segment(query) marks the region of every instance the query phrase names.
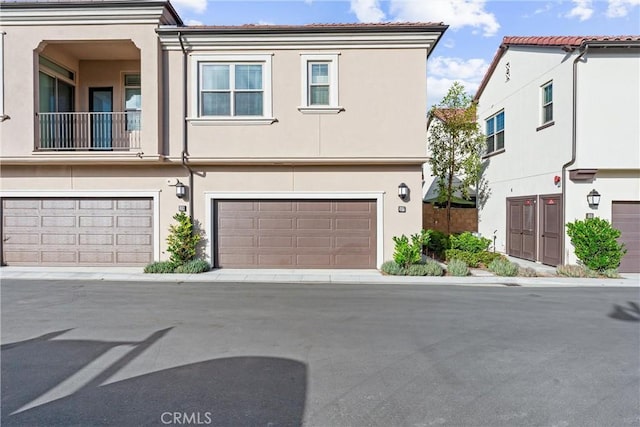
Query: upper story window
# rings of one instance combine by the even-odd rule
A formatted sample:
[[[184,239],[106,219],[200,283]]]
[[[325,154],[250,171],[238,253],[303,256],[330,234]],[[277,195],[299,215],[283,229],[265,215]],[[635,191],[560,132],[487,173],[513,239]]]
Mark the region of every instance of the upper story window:
[[[139,73],[126,73],[124,76],[124,110],[126,113],[126,130],[140,130],[141,95],[141,78]]]
[[[301,79],[302,83],[301,94],[301,105],[298,109],[302,112],[315,112],[337,113],[343,110],[339,105],[338,94],[338,53],[332,54],[301,54]]]
[[[553,121],[553,82],[549,82],[541,87],[542,95],[542,125],[549,123]]]
[[[39,113],[73,112],[75,108],[75,73],[43,56],[39,56],[39,80],[38,84],[39,90]]]
[[[504,111],[502,111],[486,120],[486,154],[490,154],[504,149],[504,130],[505,122]]]
[[[197,61],[193,69],[197,74],[193,80],[197,85],[197,92],[192,111],[197,113],[197,118],[214,121],[229,120],[236,120],[271,119],[271,55],[208,55],[193,57]]]

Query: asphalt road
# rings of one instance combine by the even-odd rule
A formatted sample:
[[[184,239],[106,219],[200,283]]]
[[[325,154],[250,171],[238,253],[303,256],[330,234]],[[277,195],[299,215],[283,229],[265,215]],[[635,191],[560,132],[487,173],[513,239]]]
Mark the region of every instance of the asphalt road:
[[[176,425],[255,426],[613,426],[640,425],[640,298],[638,288],[547,288],[369,285],[198,284],[3,280],[1,287],[1,426],[151,426]]]

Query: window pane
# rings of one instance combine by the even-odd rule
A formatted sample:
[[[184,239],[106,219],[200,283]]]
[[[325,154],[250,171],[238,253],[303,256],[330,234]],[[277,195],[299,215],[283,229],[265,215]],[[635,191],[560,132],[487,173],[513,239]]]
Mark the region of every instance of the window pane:
[[[329,69],[329,64],[324,63],[320,64],[316,63],[311,65],[311,84],[329,84],[329,75],[328,73]]]
[[[136,110],[141,109],[141,88],[125,88],[125,109],[130,110]]]
[[[494,151],[494,136],[491,136],[486,139],[487,147],[487,153],[490,153]]]
[[[235,88],[242,90],[258,90],[262,89],[262,65],[235,65]]]
[[[310,105],[329,105],[329,86],[312,86],[310,89]]]
[[[503,149],[504,147],[504,132],[501,132],[496,134],[496,145],[495,149],[498,150]]]
[[[229,65],[209,64],[204,64],[201,69],[202,73],[202,85],[201,90],[229,90]]]
[[[544,87],[544,103],[546,104],[552,102],[553,97],[552,94],[552,84],[548,85],[549,86]]]
[[[57,108],[57,112],[74,112],[74,88],[73,86],[62,81],[58,79],[58,96],[57,101],[58,105]]]
[[[212,93],[202,93],[202,115],[207,116],[230,116],[231,111],[230,108],[230,93],[226,92],[225,93],[216,92]]]
[[[124,82],[125,86],[140,86],[141,84],[141,79],[139,74],[126,74],[124,77]]]
[[[491,118],[486,121],[486,135],[491,135],[493,134],[495,130],[494,125],[494,118]]]
[[[39,56],[39,62],[41,66],[45,67],[54,72],[73,81],[75,76],[73,72],[53,62],[42,56]]]
[[[496,117],[496,132],[498,132],[504,130],[504,112],[500,112]]]
[[[139,111],[127,111],[126,114],[126,129],[130,131],[136,130],[140,130],[140,122],[141,112]]]
[[[235,110],[234,115],[239,116],[263,116],[263,96],[262,92],[236,92],[234,97],[235,103]]]
[[[544,113],[544,121],[545,123],[549,122],[553,120],[553,104],[546,105],[548,106],[543,107]]]
[[[55,79],[47,74],[40,72],[39,75],[39,112],[56,112],[55,89]]]

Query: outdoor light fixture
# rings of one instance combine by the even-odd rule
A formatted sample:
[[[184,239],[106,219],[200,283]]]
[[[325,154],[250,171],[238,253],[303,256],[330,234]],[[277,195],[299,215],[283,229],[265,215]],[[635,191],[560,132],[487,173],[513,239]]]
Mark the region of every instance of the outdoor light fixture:
[[[186,186],[182,183],[179,181],[177,181],[176,185],[175,183],[176,196],[177,198],[182,199],[185,197],[186,193]]]
[[[408,199],[409,192],[409,188],[405,183],[401,183],[398,187],[398,195],[401,200],[406,201],[407,197]]]
[[[601,195],[594,189],[593,189],[588,193],[587,197],[587,201],[589,206],[593,208],[597,208],[599,206]]]

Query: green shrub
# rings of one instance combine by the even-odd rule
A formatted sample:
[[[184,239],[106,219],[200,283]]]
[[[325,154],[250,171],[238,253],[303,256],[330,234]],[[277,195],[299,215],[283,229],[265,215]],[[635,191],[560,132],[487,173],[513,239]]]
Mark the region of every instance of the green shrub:
[[[506,260],[505,256],[499,253],[486,251],[475,253],[478,263],[487,266],[493,261],[497,259],[504,259]]]
[[[154,262],[147,265],[144,269],[144,273],[174,273],[176,266],[173,262],[169,261],[162,261],[160,262]]]
[[[417,263],[421,260],[421,255],[422,247],[418,240],[414,239],[410,242],[408,238],[404,234],[399,237],[394,236],[393,239],[395,246],[393,257],[394,260],[400,267],[407,268],[411,265]]]
[[[496,259],[488,265],[488,269],[494,273],[499,276],[506,276],[511,277],[517,275],[519,271],[519,266],[514,263],[504,259]]]
[[[427,230],[430,231],[430,238],[427,247],[428,250],[436,256],[440,258],[444,258],[445,252],[448,249],[450,249],[449,237],[444,233],[440,231],[434,230]]]
[[[405,275],[405,269],[392,260],[391,260],[384,262],[381,267],[381,271],[386,274],[391,275]]]
[[[428,261],[423,264],[414,264],[409,266],[406,270],[406,275],[411,276],[442,276],[444,272],[442,268],[437,262],[433,261]]]
[[[455,259],[463,261],[471,268],[475,268],[479,265],[478,254],[470,252],[459,250],[461,249],[447,249],[445,253],[447,263],[449,263]]]
[[[601,272],[600,273],[601,275],[607,278],[619,278],[621,277],[617,269],[608,269]]]
[[[584,266],[578,265],[559,265],[556,269],[557,274],[561,276],[579,278],[598,278],[598,273]]]
[[[467,264],[465,261],[458,259],[453,259],[447,264],[447,269],[448,273],[452,276],[463,277],[469,275],[470,272]]]
[[[181,273],[194,274],[206,272],[210,270],[211,268],[210,264],[204,260],[200,259],[194,259],[189,261],[182,265],[176,267],[174,273]]]
[[[430,242],[431,230],[425,230],[423,229],[418,233],[411,235],[411,240],[413,245],[419,247],[421,253],[424,253]]]
[[[519,270],[518,275],[522,277],[537,277],[537,273],[535,269],[528,267],[521,268]]]
[[[193,232],[193,225],[191,219],[183,212],[179,212],[172,217],[178,223],[169,227],[170,234],[167,238],[168,245],[167,250],[170,254],[170,261],[176,266],[181,265],[191,260],[196,256],[198,243],[201,239],[201,235]]]
[[[619,265],[622,258],[626,252],[623,244],[619,244],[616,239],[620,237],[620,231],[612,227],[608,221],[597,217],[581,220],[577,220],[572,223],[567,223],[567,233],[575,249],[575,254],[582,264],[591,269],[600,272],[610,269],[616,269]]]
[[[486,251],[491,243],[490,239],[476,236],[469,232],[465,232],[458,235],[453,235],[449,238],[451,249],[457,249],[468,252],[476,253]]]

